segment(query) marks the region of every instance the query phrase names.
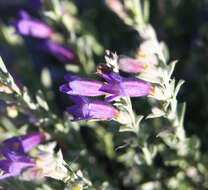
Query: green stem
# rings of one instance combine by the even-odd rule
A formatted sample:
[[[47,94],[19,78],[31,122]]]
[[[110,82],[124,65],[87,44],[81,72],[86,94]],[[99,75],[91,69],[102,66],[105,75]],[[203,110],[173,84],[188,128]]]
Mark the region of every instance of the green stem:
[[[149,0],[144,0],[144,11],[143,12],[145,24],[147,24],[149,20],[149,15],[150,5]]]
[[[135,8],[136,19],[138,26],[143,26],[144,24],[143,14],[141,6],[141,1],[139,0],[134,0]]]

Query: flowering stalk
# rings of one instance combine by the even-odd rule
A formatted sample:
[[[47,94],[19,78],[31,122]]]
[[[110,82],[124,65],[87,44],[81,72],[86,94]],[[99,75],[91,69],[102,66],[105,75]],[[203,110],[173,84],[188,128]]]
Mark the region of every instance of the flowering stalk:
[[[121,14],[115,11],[123,20],[127,24],[134,28],[138,33],[143,40],[138,49],[137,55],[137,59],[133,59],[128,57],[118,56],[118,61],[119,69],[125,72],[136,74],[138,78],[151,83],[154,83],[154,88],[151,94],[148,96],[155,99],[154,103],[155,102],[163,102],[163,106],[156,109],[154,106],[153,113],[146,117],[149,118],[163,117],[168,119],[171,124],[171,128],[175,131],[175,136],[179,139],[179,143],[174,143],[171,141],[169,136],[162,136],[163,140],[170,146],[178,150],[183,146],[186,138],[185,133],[183,126],[183,120],[185,109],[185,104],[183,104],[181,112],[179,114],[177,99],[177,95],[181,86],[185,81],[180,80],[176,86],[175,79],[171,78],[176,62],[172,62],[172,63],[168,65],[168,58],[165,53],[166,51],[164,43],[160,43],[157,38],[156,34],[153,28],[149,23],[148,19],[149,15],[148,4],[150,3],[146,0],[142,4],[140,0],[129,0],[124,2],[124,5],[120,4],[124,7],[123,10],[127,10],[133,14],[133,16],[125,12]],[[139,143],[146,159],[148,164],[152,164],[150,153],[147,145],[145,145],[146,142],[141,138]],[[135,125],[135,118],[134,113],[131,107],[131,103],[130,99],[126,99],[127,108],[130,115],[131,115],[132,125],[137,127],[131,127],[134,129],[138,129],[139,126]],[[134,130],[139,138],[138,130]],[[114,10],[110,5],[109,7]],[[121,16],[125,14],[125,17]]]

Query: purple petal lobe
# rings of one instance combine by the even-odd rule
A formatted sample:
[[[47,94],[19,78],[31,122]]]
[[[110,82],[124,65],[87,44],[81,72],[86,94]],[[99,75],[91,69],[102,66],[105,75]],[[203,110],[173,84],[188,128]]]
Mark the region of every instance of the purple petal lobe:
[[[121,83],[120,82],[120,87],[123,91],[124,95],[123,93],[124,96],[134,97],[145,96],[149,94],[152,90],[152,86],[148,83],[137,79],[134,79],[130,80],[126,80]]]
[[[9,173],[11,173],[19,175],[21,171],[25,168],[35,166],[35,164],[31,162],[12,162],[9,168]]]
[[[93,118],[98,119],[108,119],[112,118],[116,116],[118,111],[112,106],[101,101],[95,100],[93,102],[92,100],[88,107],[89,111],[89,115]]]
[[[76,117],[84,117],[82,109],[82,105],[75,105],[68,107],[67,110],[69,113]]]
[[[85,96],[99,96],[104,94],[104,92],[98,90],[102,87],[103,84],[101,82],[90,80],[75,80],[71,82],[70,81],[69,85],[72,90],[73,90],[72,94],[76,95]]]
[[[106,92],[100,91],[100,89],[103,85],[103,83],[95,80],[91,80],[77,77],[69,76],[71,75],[66,75],[65,78],[68,82],[66,85],[62,85],[60,88],[60,91],[71,95],[88,96],[98,96],[106,94],[104,93]],[[70,90],[67,89],[69,88]]]
[[[37,38],[43,38],[41,39],[49,38],[53,32],[51,28],[49,26],[42,22],[36,19],[30,17],[29,14],[24,11],[20,11],[19,14],[20,19],[12,22],[11,23],[16,29],[17,33],[21,34],[22,35],[31,36]]]
[[[74,95],[70,95],[69,97],[72,102],[76,104],[82,104],[90,102],[89,101],[86,97]]]
[[[65,93],[70,94],[71,89],[72,90],[69,86],[68,84],[64,84],[60,86],[59,89],[61,92]]]
[[[120,91],[119,87],[117,83],[108,83],[110,84],[106,84],[101,87],[100,90],[101,91],[112,94],[119,94],[120,92]]]
[[[15,176],[19,175],[24,168],[31,167],[35,166],[35,164],[32,158],[23,156],[18,154],[14,152],[9,150],[9,149],[4,148],[0,147],[2,148],[0,149],[3,155],[5,156],[6,160],[0,160],[0,169],[4,172],[3,175],[0,176],[0,179],[3,179],[11,176]]]
[[[109,96],[105,98],[106,103],[107,102],[110,102],[115,100],[121,97],[122,96],[116,95],[111,95],[113,96]]]
[[[32,148],[38,145],[43,139],[43,134],[35,132],[33,132],[22,136],[16,137],[11,138],[3,141],[2,143],[9,149],[13,151],[17,152],[21,154],[23,154],[27,152]]]
[[[117,116],[118,111],[112,106],[104,102],[97,100],[87,100],[87,102],[85,97],[85,101],[82,101],[82,102],[68,108],[67,111],[75,117],[73,121],[83,120],[88,119],[110,119]]]
[[[145,96],[151,93],[153,89],[151,84],[148,83],[135,78],[128,78],[122,77],[116,73],[112,73],[114,72],[108,74],[108,79],[110,78],[111,80],[107,80],[108,84],[103,85],[100,89],[100,91],[103,91],[107,93],[112,94],[112,96],[108,97],[106,101],[112,101],[119,97],[127,97],[125,96],[134,97]]]
[[[68,74],[64,76],[65,80],[69,82],[72,82],[70,81],[81,79],[78,77],[72,76]]]
[[[42,42],[38,44],[37,48],[47,53],[49,53],[55,56],[59,61],[64,62],[73,61],[75,58],[75,54],[70,50],[66,48],[64,48],[64,47],[49,40],[46,40],[42,41]]]
[[[25,11],[24,10],[20,10],[18,13],[18,17],[21,19],[30,19],[31,18],[29,14]]]
[[[42,141],[44,137],[42,133],[34,132],[30,133],[28,133],[28,134],[21,137],[22,141],[22,143],[24,150],[25,153],[29,151],[32,148],[38,145]]]
[[[8,160],[0,160],[0,169],[4,171],[5,172],[9,172],[10,161]]]

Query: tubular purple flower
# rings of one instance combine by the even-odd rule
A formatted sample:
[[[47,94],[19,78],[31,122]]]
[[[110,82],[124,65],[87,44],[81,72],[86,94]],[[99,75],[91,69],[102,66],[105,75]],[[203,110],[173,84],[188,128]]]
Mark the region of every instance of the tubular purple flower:
[[[35,37],[36,38],[41,38],[43,39],[48,38],[52,35],[53,31],[52,30],[49,26],[42,22],[37,19],[30,17],[30,15],[26,12],[22,10],[18,12],[19,18],[19,20],[13,21],[9,23],[14,26],[16,28],[16,32],[22,35]]]
[[[144,62],[134,59],[130,58],[131,57],[123,56],[122,55],[118,57],[118,61],[119,69],[125,72],[132,73],[140,73],[144,71],[146,67],[146,64],[145,66]]]
[[[97,100],[90,100],[85,97],[77,96],[70,96],[70,99],[76,104],[72,106],[67,108],[67,111],[75,117],[76,118],[71,121],[76,121],[90,119],[108,119],[117,118],[119,112],[117,109],[110,105],[104,102]]]
[[[37,49],[38,49],[47,53],[51,54],[56,57],[59,61],[64,62],[72,61],[75,60],[75,55],[71,50],[64,47],[49,40],[44,40],[37,45]]]
[[[17,153],[10,150],[6,148],[2,148],[1,146],[0,150],[5,158],[7,159],[3,160],[0,160],[0,170],[4,171],[2,175],[0,175],[0,180],[12,176],[16,176],[20,174],[23,169],[30,167],[34,167],[35,165],[35,163],[33,159],[29,157],[27,157],[17,154]]]
[[[14,138],[7,139],[2,142],[3,145],[9,149],[18,153],[21,154],[27,153],[30,149],[38,145],[43,139],[43,134],[36,132],[32,132],[27,134],[26,135],[13,137]]]
[[[91,80],[83,78],[76,77],[69,75],[65,75],[65,77],[64,77],[68,82],[68,83],[61,86],[60,86],[59,90],[64,93],[72,95],[89,96],[100,96],[105,94],[105,93],[99,90],[103,85],[103,83],[95,80]]]
[[[118,98],[123,97],[129,96],[130,97],[135,97],[146,96],[150,94],[153,90],[153,86],[149,83],[146,82],[135,78],[127,78],[123,77],[118,74],[114,72],[109,72],[111,73],[102,73],[103,78],[108,82],[108,83],[104,85],[99,90],[110,94],[112,94],[105,99],[107,100],[105,101],[110,102]]]

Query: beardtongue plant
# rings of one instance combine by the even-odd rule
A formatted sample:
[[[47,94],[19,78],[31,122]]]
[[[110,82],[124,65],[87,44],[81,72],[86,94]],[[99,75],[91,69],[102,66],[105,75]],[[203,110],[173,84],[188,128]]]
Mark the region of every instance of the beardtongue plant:
[[[177,96],[181,86],[184,82],[182,79],[177,82],[172,76],[177,61],[174,61],[168,64],[167,50],[164,44],[158,41],[154,30],[152,26],[148,24],[148,14],[146,9],[142,10],[142,5],[140,1],[128,1],[129,5],[124,3],[125,8],[136,14],[134,18],[131,21],[127,19],[129,13],[119,12],[118,14],[128,24],[137,30],[143,41],[137,51],[136,58],[132,58],[122,55],[118,56],[107,51],[106,60],[106,65],[98,67],[98,73],[107,81],[98,90],[106,93],[105,101],[110,102],[114,101],[113,106],[117,108],[117,110],[125,110],[128,116],[127,122],[120,127],[120,131],[130,131],[136,134],[137,138],[137,146],[142,150],[143,154],[138,154],[134,153],[132,158],[139,165],[145,164],[150,167],[152,167],[155,156],[161,149],[165,149],[164,145],[148,145],[148,139],[149,135],[142,129],[140,124],[144,116],[140,115],[137,116],[132,108],[131,97],[147,96],[152,107],[152,112],[145,118],[153,121],[156,118],[162,118],[169,123],[156,131],[156,135],[162,139],[170,148],[176,151],[176,155],[180,157],[186,156],[188,157],[193,154],[190,150],[191,144],[195,139],[186,137],[183,125],[183,122],[185,110],[185,103],[178,105]],[[182,160],[187,163],[187,166],[179,166],[186,171],[189,168],[194,168],[198,174],[199,170],[193,161]],[[119,74],[119,69],[123,71],[134,75],[134,77],[129,78],[124,77]],[[162,189],[162,183],[150,182],[155,187]],[[90,94],[81,94],[81,92],[76,95],[90,96]],[[167,163],[175,165],[169,159]],[[147,6],[148,1],[144,1],[144,6]],[[78,111],[81,109],[75,108],[74,112]],[[83,83],[82,88],[88,87]],[[70,113],[75,116],[71,108]],[[179,165],[183,162],[175,162]],[[171,183],[166,186],[171,187]],[[115,12],[119,11],[120,9],[116,9]],[[70,87],[70,81],[68,85]],[[119,5],[121,8],[122,4]]]
[[[0,137],[3,141],[0,145],[0,150],[4,158],[0,162],[0,179],[2,179],[0,183],[4,187],[10,187],[15,185],[8,183],[4,180],[13,176],[18,176],[19,180],[36,181],[39,183],[44,180],[44,177],[48,177],[65,182],[71,188],[79,188],[91,186],[91,182],[86,179],[80,170],[75,171],[63,160],[63,156],[61,150],[57,152],[55,151],[56,143],[49,143],[39,146],[36,152],[31,150],[32,157],[24,155],[29,152],[28,151],[43,141],[43,133],[33,132],[20,136],[15,136],[11,138],[4,138],[9,134],[16,133],[23,133],[28,128],[23,127],[18,130],[5,119],[5,125],[10,125],[9,133],[5,133],[5,137],[2,134]],[[64,128],[64,123],[58,119],[56,115],[50,111],[47,103],[44,98],[43,94],[40,90],[36,97],[36,101],[34,101],[27,89],[22,85],[17,85],[16,81],[8,71],[1,58],[0,61],[0,79],[1,83],[0,90],[1,101],[2,99],[8,107],[12,107],[12,109],[8,109],[8,116],[17,117],[18,113],[22,113],[28,118],[27,122],[29,122],[34,126],[38,127],[45,132],[47,139],[52,140],[51,135],[46,132],[44,128],[51,125],[55,126],[53,134],[57,134],[62,133],[62,135],[68,133]],[[16,186],[21,189],[25,187],[21,183]]]

